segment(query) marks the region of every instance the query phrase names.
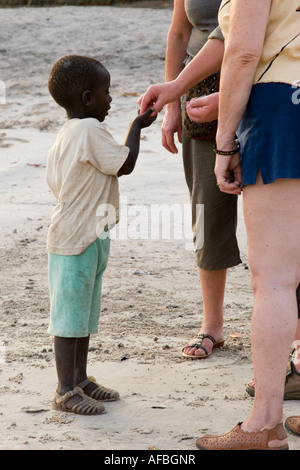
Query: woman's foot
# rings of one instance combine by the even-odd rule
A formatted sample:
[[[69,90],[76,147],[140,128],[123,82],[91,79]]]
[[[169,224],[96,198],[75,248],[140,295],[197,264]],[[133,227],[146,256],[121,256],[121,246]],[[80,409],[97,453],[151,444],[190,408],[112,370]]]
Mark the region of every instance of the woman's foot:
[[[296,367],[292,361],[290,361],[287,368],[285,385],[284,394],[284,400],[300,400],[300,372],[297,371]],[[248,384],[246,388],[247,393],[254,398],[255,392],[255,381],[253,378]]]
[[[300,416],[291,416],[286,419],[285,424],[286,429],[287,429],[294,434],[298,436],[300,436]]]
[[[197,447],[202,450],[288,450],[287,436],[282,423],[279,424],[275,427],[273,429],[256,432],[247,432],[242,429],[242,423],[238,423],[231,431],[223,435],[209,435],[203,436],[197,439],[196,444]]]
[[[206,334],[201,334],[199,333],[196,337],[191,340],[182,350],[182,355],[186,358],[199,359],[203,359],[209,357],[212,353],[213,349],[215,349],[224,346],[224,339],[216,340],[213,336]]]

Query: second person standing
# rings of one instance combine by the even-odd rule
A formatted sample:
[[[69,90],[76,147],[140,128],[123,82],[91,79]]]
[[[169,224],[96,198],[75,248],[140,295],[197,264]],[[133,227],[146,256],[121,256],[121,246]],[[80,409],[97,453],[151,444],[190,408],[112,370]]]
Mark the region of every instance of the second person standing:
[[[190,340],[182,350],[183,356],[194,359],[206,358],[211,355],[213,349],[224,345],[223,326],[223,307],[227,269],[237,265],[241,262],[236,236],[237,216],[237,196],[220,192],[217,186],[214,172],[215,156],[213,151],[214,139],[208,140],[196,140],[187,136],[182,124],[183,108],[185,104],[184,99],[167,105],[162,126],[162,145],[173,154],[178,152],[173,138],[176,133],[182,145],[183,162],[186,182],[189,190],[192,214],[192,224],[193,232],[197,234],[197,205],[204,205],[204,240],[203,245],[199,247],[195,246],[196,258],[198,269],[203,302],[203,320],[198,335]],[[168,34],[166,56],[166,81],[170,81],[176,78],[183,69],[206,43],[209,35],[218,25],[217,15],[221,0],[175,0],[172,22]]]

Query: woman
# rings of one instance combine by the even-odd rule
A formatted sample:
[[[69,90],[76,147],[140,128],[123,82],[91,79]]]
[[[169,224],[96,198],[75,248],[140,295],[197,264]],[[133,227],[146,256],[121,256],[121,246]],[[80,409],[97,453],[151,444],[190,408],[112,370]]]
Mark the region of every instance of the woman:
[[[248,257],[251,270],[255,302],[253,312],[251,332],[255,381],[255,399],[251,415],[227,434],[204,436],[197,440],[197,445],[200,449],[221,450],[234,450],[265,449],[283,450],[288,449],[287,437],[282,424],[283,400],[286,366],[290,348],[297,326],[297,306],[295,292],[300,280],[300,250],[298,241],[300,229],[300,162],[298,148],[298,128],[300,109],[293,101],[293,85],[298,79],[300,53],[299,0],[223,0],[220,9],[219,20],[226,42],[222,72],[219,111],[219,123],[216,144],[216,159],[215,172],[220,189],[229,194],[239,194],[243,186],[244,213],[248,240]],[[147,107],[149,103],[156,102],[158,110],[162,103],[155,90],[151,90],[142,104]],[[289,418],[290,429],[299,430],[300,416]],[[236,133],[239,126],[240,144],[236,141]],[[242,169],[240,163],[239,150],[241,145]]]
[[[292,85],[298,78],[300,53],[299,0],[247,0],[243,2],[223,0],[220,9],[219,22],[226,40],[226,45],[223,63],[219,107],[219,124],[216,142],[217,152],[215,172],[220,189],[231,194],[237,194],[243,185],[244,214],[248,240],[248,258],[251,270],[255,302],[253,311],[251,335],[255,378],[255,399],[252,413],[246,421],[224,436],[198,438],[197,445],[201,448],[256,448],[260,445],[265,448],[284,449],[288,447],[282,424],[282,410],[286,365],[290,348],[297,326],[297,308],[295,292],[300,280],[300,251],[298,241],[300,229],[300,162],[298,150],[298,129],[300,110],[292,101]],[[242,150],[242,171],[235,137],[239,124]]]
[[[174,140],[174,134],[177,133],[179,140],[182,144],[183,161],[186,181],[189,189],[192,208],[192,218],[193,232],[197,234],[196,217],[197,204],[204,204],[204,243],[200,246],[195,245],[195,250],[203,301],[203,321],[197,337],[192,339],[182,350],[182,356],[195,359],[202,359],[211,355],[213,349],[222,346],[224,342],[223,329],[223,303],[227,268],[235,266],[241,262],[235,234],[237,219],[237,196],[220,193],[215,182],[214,168],[215,156],[213,150],[214,140],[202,141],[190,139],[182,128],[182,113],[180,99],[167,105],[162,127],[162,143],[166,149],[172,153],[178,153]],[[176,78],[185,66],[198,52],[207,40],[208,34],[217,27],[217,15],[221,0],[175,0],[172,22],[168,34],[166,56],[166,82],[170,81]],[[223,37],[220,41],[216,38],[218,52],[223,53]]]

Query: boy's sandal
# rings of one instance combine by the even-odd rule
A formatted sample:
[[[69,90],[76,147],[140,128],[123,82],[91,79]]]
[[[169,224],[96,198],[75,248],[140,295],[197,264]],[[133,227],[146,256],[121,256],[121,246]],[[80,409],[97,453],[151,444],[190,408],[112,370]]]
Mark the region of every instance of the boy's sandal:
[[[233,429],[226,434],[222,435],[208,435],[198,438],[195,445],[201,450],[288,450],[289,446],[286,442],[280,446],[274,447],[269,447],[268,443],[274,440],[286,440],[287,436],[282,423],[278,424],[274,429],[257,432],[244,432],[241,428],[242,423],[238,423]]]
[[[300,416],[291,416],[286,419],[285,424],[286,429],[292,433],[298,436],[300,436]]]
[[[223,346],[224,344],[224,340],[217,342],[211,335],[205,334],[198,334],[193,343],[188,344],[183,348],[182,349],[182,356],[186,358],[197,359],[204,359],[208,357],[212,354],[213,349],[219,348]],[[201,349],[203,350],[205,354],[203,355],[188,354],[183,351],[187,348],[192,348]],[[212,342],[213,346],[211,351],[209,353],[207,350],[202,344],[202,341],[206,338],[207,338]]]
[[[113,389],[107,388],[96,381],[95,378],[90,376],[79,384],[78,385],[84,392],[86,394],[91,398],[98,401],[115,401],[119,399],[120,397],[119,393]],[[84,389],[91,383],[92,383],[97,386],[95,387],[90,391]]]
[[[59,395],[56,391],[54,397],[53,408],[60,411],[66,412],[70,412],[83,415],[97,415],[105,413],[105,409],[103,405],[84,394],[83,390],[76,386],[73,390],[68,392],[64,395]],[[82,399],[77,403],[76,403],[71,406],[66,406],[71,397],[78,395]]]

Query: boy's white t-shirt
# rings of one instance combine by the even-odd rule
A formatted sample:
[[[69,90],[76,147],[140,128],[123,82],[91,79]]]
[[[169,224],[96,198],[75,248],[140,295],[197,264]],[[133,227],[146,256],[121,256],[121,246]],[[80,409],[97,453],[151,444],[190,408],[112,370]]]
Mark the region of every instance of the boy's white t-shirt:
[[[52,211],[52,217],[47,239],[47,250],[51,253],[61,255],[76,255],[81,253],[102,234],[106,227],[111,227],[119,221],[119,201],[118,172],[128,156],[129,148],[116,142],[107,129],[105,125],[93,118],[71,119],[67,121],[58,134],[55,142],[48,155],[46,178],[51,191],[57,200],[57,204]]]

